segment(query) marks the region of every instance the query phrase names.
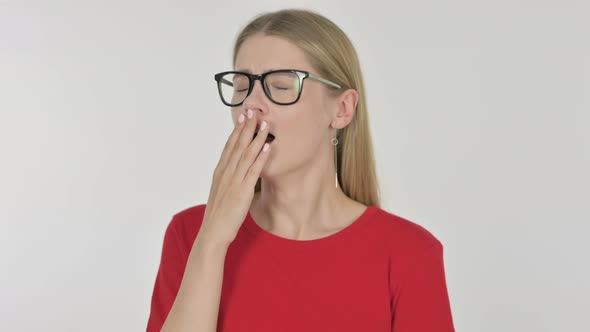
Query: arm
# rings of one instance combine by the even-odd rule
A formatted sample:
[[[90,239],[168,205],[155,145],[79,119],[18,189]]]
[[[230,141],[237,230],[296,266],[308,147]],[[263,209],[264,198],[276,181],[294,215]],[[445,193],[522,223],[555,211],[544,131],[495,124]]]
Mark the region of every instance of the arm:
[[[183,253],[180,248],[181,241],[176,231],[176,226],[180,221],[174,217],[166,231],[161,260],[152,298],[152,306],[147,328],[147,332],[179,332],[183,331],[202,332],[216,332],[225,258],[227,251],[227,245],[207,240],[203,232],[199,232],[195,239],[188,257],[183,259]]]
[[[454,328],[448,295],[445,276],[442,244],[438,241],[421,252],[408,259],[403,277],[397,282],[391,284],[394,291],[393,302],[393,309],[392,332],[430,331],[435,332],[454,332]]]

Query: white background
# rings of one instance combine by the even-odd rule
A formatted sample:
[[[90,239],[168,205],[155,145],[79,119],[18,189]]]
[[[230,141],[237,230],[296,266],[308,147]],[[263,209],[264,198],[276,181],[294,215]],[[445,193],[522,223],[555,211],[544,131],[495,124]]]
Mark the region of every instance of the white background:
[[[0,320],[3,331],[144,331],[164,233],[173,213],[207,201],[212,171],[232,126],[229,109],[220,103],[212,74],[231,68],[231,49],[238,30],[258,12],[286,8],[275,1],[0,1]],[[586,1],[475,1],[471,0],[365,1],[292,1],[287,5],[317,10],[338,24],[349,36],[358,50],[364,75],[384,209],[423,225],[444,243],[449,294],[457,331],[589,331],[590,277],[588,236],[590,217],[590,4]]]

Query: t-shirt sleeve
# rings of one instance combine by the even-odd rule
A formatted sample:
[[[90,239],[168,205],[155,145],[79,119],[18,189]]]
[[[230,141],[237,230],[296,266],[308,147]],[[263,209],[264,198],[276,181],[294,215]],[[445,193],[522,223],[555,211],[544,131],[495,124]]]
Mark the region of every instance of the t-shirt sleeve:
[[[147,332],[159,332],[162,327],[178,293],[184,272],[185,265],[183,252],[181,250],[181,242],[178,233],[178,229],[180,221],[178,215],[175,215],[170,222],[165,232],[160,262],[151,299],[151,308],[147,325]]]
[[[391,284],[394,290],[392,308],[392,332],[413,332],[418,331],[441,332],[454,332],[453,322],[446,283],[443,254],[443,247],[440,241],[436,240],[433,244],[409,258],[404,265],[404,271],[401,279]]]

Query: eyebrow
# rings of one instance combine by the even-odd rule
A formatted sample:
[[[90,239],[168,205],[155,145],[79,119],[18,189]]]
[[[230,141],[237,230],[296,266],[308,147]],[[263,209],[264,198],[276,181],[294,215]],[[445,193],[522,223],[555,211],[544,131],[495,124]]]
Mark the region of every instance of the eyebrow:
[[[238,71],[247,73],[252,74],[252,72],[250,70],[246,69],[239,69],[235,71]],[[269,69],[263,72],[263,73],[268,72],[275,70],[279,70],[278,69],[272,68],[270,69]]]

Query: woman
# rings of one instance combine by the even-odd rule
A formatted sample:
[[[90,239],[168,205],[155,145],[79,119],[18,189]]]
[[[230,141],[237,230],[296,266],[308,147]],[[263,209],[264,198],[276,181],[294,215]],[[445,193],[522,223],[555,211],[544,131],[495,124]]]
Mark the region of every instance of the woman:
[[[226,143],[215,171],[207,204],[190,207],[174,215],[166,230],[160,265],[153,292],[147,331],[340,331],[446,332],[454,330],[446,285],[441,242],[423,227],[380,208],[362,75],[355,50],[346,35],[331,21],[316,13],[303,10],[282,10],[258,16],[241,31],[234,48],[233,61],[234,70],[215,75],[222,103],[231,107],[234,128]]]

